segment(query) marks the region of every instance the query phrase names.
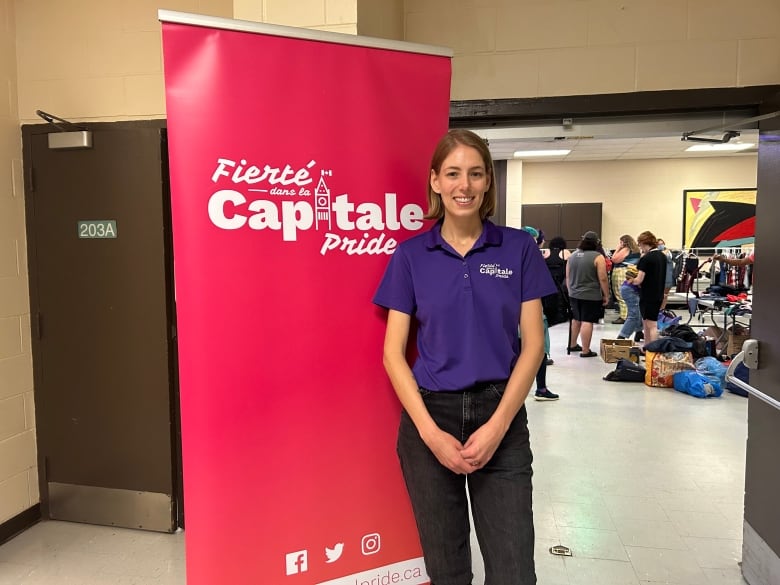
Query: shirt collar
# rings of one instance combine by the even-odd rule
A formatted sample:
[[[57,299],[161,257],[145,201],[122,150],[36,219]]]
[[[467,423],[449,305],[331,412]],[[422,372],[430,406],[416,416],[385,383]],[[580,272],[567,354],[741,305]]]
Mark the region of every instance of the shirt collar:
[[[500,246],[503,240],[503,234],[501,230],[489,220],[484,220],[482,233],[475,244],[473,249],[490,246]],[[444,218],[440,218],[428,232],[426,242],[426,247],[431,249],[444,247],[445,241],[441,235],[441,229]]]

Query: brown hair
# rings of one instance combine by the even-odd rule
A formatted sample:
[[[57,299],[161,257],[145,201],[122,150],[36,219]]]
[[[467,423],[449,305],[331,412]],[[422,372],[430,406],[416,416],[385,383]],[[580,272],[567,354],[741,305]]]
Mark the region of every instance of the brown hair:
[[[640,233],[637,239],[638,244],[642,245],[646,245],[652,248],[657,247],[657,241],[656,237],[651,231],[645,231]]]
[[[494,214],[497,204],[497,193],[493,163],[486,141],[472,131],[461,129],[454,129],[445,134],[435,148],[429,169],[438,175],[445,160],[455,148],[462,145],[476,149],[482,158],[490,185],[484,196],[479,212],[482,220]],[[429,177],[427,194],[428,210],[424,219],[440,219],[444,214],[444,208],[440,195],[433,190]]]
[[[620,236],[620,241],[628,247],[632,253],[639,253],[640,251],[637,243],[632,236],[628,234],[623,234],[625,235]]]

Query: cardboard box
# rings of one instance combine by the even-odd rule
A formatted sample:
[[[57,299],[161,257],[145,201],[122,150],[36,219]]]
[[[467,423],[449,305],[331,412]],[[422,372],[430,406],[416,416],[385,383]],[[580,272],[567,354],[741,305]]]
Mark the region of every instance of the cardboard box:
[[[601,357],[605,363],[616,363],[621,358],[625,358],[638,363],[639,359],[639,351],[637,347],[632,353],[633,341],[629,339],[602,339],[600,345],[600,353]]]
[[[742,351],[742,346],[745,340],[749,339],[750,335],[750,329],[738,323],[727,328],[726,353],[732,356]]]
[[[730,332],[728,334],[728,340],[726,353],[731,356],[735,355],[741,351],[742,351],[743,342],[750,338],[750,335],[746,333],[745,334],[741,334]]]

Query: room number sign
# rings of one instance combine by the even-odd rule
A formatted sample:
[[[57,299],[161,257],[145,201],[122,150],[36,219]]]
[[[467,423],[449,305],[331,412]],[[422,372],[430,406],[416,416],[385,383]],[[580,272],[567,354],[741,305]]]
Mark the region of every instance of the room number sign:
[[[78,234],[78,238],[96,239],[117,238],[117,229],[116,220],[83,220],[77,222]]]

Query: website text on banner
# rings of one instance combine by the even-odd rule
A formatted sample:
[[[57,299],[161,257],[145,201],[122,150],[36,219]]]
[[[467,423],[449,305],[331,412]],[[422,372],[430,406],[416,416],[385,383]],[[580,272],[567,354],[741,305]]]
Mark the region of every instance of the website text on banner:
[[[381,364],[384,315],[370,301],[396,243],[427,227],[422,219],[430,152],[448,125],[450,62],[448,57],[163,21],[163,40],[168,122],[179,345],[183,454],[187,531],[187,576],[189,585],[310,584],[351,578],[382,579],[385,572],[399,573],[407,585],[427,583],[413,518],[394,451],[399,407]]]

